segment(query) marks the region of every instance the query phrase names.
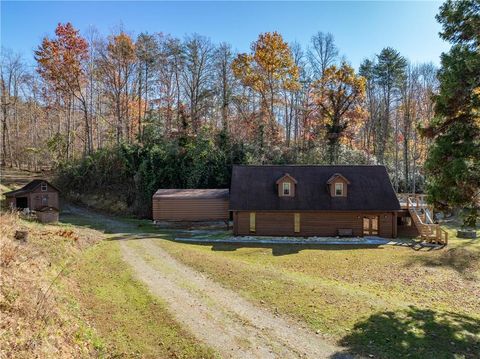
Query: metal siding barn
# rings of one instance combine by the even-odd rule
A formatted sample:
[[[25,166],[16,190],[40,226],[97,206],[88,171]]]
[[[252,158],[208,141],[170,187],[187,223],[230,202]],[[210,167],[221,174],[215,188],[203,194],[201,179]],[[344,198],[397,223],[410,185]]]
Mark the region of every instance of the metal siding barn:
[[[229,218],[229,189],[160,189],[153,195],[152,216],[154,221],[227,221]]]

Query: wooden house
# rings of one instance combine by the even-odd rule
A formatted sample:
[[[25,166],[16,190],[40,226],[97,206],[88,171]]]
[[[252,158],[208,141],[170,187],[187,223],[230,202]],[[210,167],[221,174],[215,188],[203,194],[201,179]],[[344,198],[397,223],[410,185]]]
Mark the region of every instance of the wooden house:
[[[335,236],[339,235],[397,237],[397,214],[400,210],[400,205],[386,170],[384,166],[349,165],[343,166],[298,165],[280,166],[233,166],[229,209],[233,213],[234,227],[234,235],[295,236]]]
[[[228,205],[229,193],[229,189],[160,189],[153,195],[152,216],[154,221],[189,221],[193,222],[198,221],[228,221],[229,217]]]
[[[6,203],[9,208],[24,209],[28,208],[33,211],[38,211],[46,207],[53,208],[58,211],[59,207],[59,195],[60,191],[46,180],[36,179],[21,188],[16,190],[4,193],[6,199]]]

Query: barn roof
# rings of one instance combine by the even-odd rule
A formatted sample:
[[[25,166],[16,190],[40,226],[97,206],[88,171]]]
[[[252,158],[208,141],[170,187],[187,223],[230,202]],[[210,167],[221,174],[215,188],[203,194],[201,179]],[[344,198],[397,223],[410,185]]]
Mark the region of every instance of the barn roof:
[[[167,199],[201,199],[224,198],[228,198],[229,194],[229,189],[159,189],[152,197],[158,199],[162,198]]]
[[[398,200],[386,170],[384,166],[350,165],[329,166],[311,165],[284,165],[280,166],[269,165],[265,166],[234,166],[232,172],[232,178],[230,196],[230,210],[322,210],[335,211],[358,210],[374,210],[391,211],[401,209]],[[344,197],[331,197],[327,183],[333,175],[341,175],[349,180],[348,195]],[[277,179],[282,177],[286,172],[297,180],[294,197],[279,197],[276,185]]]
[[[15,196],[13,197],[29,193],[35,190],[42,183],[47,183],[48,186],[59,192],[58,188],[57,188],[48,182],[48,181],[40,179],[35,179],[30,182],[21,188],[13,191],[5,192],[4,195],[10,197]]]

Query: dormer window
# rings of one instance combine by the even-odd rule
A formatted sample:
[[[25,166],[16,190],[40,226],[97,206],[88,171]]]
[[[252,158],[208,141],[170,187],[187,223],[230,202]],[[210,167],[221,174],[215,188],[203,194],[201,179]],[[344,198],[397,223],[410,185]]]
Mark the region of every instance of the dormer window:
[[[297,182],[290,174],[286,173],[280,178],[276,181],[276,183],[278,190],[278,196],[281,197],[294,197],[295,195],[296,186]]]
[[[41,184],[41,190],[42,192],[46,192],[47,190],[47,183],[43,182]]]
[[[335,183],[335,196],[343,196],[344,190],[343,192],[344,188],[344,184],[342,183]]]
[[[333,197],[347,197],[347,189],[350,184],[349,180],[341,174],[340,173],[336,173],[331,176],[327,182],[328,187],[331,195]]]

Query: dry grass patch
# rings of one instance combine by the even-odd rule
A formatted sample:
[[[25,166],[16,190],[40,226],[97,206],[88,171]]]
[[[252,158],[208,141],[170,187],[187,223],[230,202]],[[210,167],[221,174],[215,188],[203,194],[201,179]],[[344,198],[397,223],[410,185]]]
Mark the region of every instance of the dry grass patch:
[[[67,229],[68,236],[65,236],[65,229],[55,225],[45,226],[20,220],[17,214],[1,213],[0,219],[0,309],[2,316],[0,327],[0,357],[17,358],[25,358],[90,357],[96,355],[97,351],[95,345],[96,339],[94,333],[80,321],[67,309],[66,300],[55,284],[68,268],[75,255],[84,248],[95,241],[92,237],[75,233],[73,229]],[[21,229],[29,232],[27,243],[22,243],[14,239],[15,232]],[[89,340],[78,340],[86,331],[90,331]]]

